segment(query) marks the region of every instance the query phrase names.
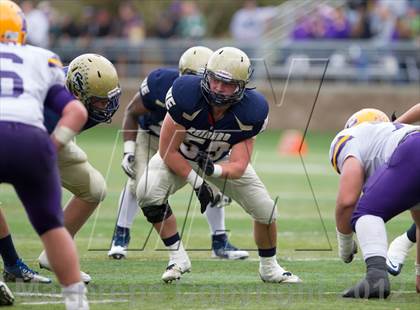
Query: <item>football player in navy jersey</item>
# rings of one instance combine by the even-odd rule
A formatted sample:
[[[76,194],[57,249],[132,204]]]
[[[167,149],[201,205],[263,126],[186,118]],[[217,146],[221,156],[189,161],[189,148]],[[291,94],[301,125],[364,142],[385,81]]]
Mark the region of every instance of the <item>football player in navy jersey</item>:
[[[190,271],[191,263],[178,234],[175,217],[168,202],[168,197],[189,182],[198,197],[202,213],[214,199],[209,182],[221,189],[251,215],[254,221],[254,235],[260,258],[259,274],[263,281],[295,283],[300,281],[299,277],[283,269],[278,263],[276,257],[277,232],[276,221],[276,206],[265,187],[251,166],[250,162],[255,136],[265,129],[268,119],[268,103],[258,91],[246,89],[252,71],[249,59],[245,53],[234,47],[224,47],[213,53],[209,60],[203,77],[187,75],[178,78],[168,92],[165,101],[168,112],[163,122],[159,143],[159,152],[152,157],[148,165],[148,173],[143,174],[137,187],[138,204],[149,222],[153,224],[169,252],[169,263],[162,277],[162,281],[169,282],[179,279],[183,273]]]
[[[203,73],[206,64],[213,51],[204,46],[195,46],[186,50],[180,58],[178,69],[161,68],[153,71],[141,83],[140,88],[127,107],[123,123],[124,135],[124,155],[122,163],[122,168],[129,177],[126,186],[121,195],[117,222],[111,248],[107,255],[116,259],[124,258],[127,254],[127,249],[130,239],[130,229],[138,210],[135,195],[138,181],[145,170],[149,160],[158,150],[160,130],[162,122],[167,112],[165,104],[165,97],[168,90],[180,75],[199,75]],[[214,257],[229,259],[244,259],[249,256],[248,252],[238,249],[229,243],[226,233],[224,218],[224,209],[222,205],[228,198],[215,189],[218,193],[216,201],[206,212],[207,219],[212,233],[212,253]]]
[[[112,117],[119,107],[119,100],[121,92],[118,76],[115,67],[107,58],[96,54],[83,54],[72,60],[67,69],[66,80],[66,85],[70,92],[82,102],[88,111],[88,120],[82,130],[84,131],[101,123],[109,123]],[[64,211],[64,220],[65,226],[72,236],[76,234],[106,195],[106,184],[102,174],[89,163],[86,153],[71,140],[58,154],[58,164],[62,185],[74,195],[67,204]],[[49,109],[44,110],[45,126],[49,132],[56,124],[56,115]],[[44,250],[39,257],[40,268],[50,269],[50,265]],[[81,272],[82,279],[86,284],[92,279],[88,274]]]

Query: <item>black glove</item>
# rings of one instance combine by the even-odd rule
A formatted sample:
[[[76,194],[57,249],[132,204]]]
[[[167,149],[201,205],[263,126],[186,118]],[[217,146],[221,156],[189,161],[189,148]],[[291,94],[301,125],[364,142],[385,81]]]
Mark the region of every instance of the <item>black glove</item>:
[[[201,205],[201,210],[200,208],[202,215],[206,210],[206,209],[209,204],[214,202],[214,198],[213,193],[209,185],[204,181],[202,185],[199,187],[195,189],[195,192]]]
[[[391,122],[393,122],[397,119],[396,112],[394,111],[391,116]]]
[[[214,165],[213,161],[209,158],[207,153],[202,151],[198,153],[197,159],[197,163],[201,170],[203,170],[206,175],[209,176],[213,175],[214,171]]]

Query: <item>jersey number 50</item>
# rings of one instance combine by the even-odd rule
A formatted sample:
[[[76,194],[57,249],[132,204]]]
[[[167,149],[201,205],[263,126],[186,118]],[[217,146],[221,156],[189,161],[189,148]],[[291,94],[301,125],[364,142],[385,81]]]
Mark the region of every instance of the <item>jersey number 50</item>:
[[[1,65],[0,67],[0,97],[18,97],[22,94],[24,90],[23,85],[23,79],[16,73],[12,71],[5,71],[1,70]],[[11,53],[0,52],[0,63],[4,59],[10,59],[14,63],[23,64],[23,59],[16,55]],[[12,81],[11,84],[4,81],[7,80]]]

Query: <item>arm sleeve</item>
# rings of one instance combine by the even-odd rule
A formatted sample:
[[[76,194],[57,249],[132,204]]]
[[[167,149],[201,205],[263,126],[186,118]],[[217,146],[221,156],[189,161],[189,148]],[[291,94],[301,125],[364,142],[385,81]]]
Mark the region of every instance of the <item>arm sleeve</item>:
[[[49,88],[47,95],[44,102],[44,105],[48,107],[53,111],[58,114],[61,115],[64,108],[69,102],[75,99],[75,97],[62,85],[56,84]]]

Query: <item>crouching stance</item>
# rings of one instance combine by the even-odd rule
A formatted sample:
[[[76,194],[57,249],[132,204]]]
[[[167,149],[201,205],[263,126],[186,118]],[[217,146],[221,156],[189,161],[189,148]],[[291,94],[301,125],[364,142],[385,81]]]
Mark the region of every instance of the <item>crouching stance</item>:
[[[178,234],[175,217],[168,202],[168,197],[188,183],[193,187],[201,206],[202,214],[214,198],[208,182],[216,186],[225,194],[237,202],[254,220],[254,234],[260,257],[259,273],[263,281],[272,282],[300,282],[299,278],[281,267],[276,260],[276,207],[263,184],[249,163],[252,152],[255,136],[265,129],[268,116],[268,103],[258,91],[245,89],[252,71],[247,55],[236,48],[226,47],[214,52],[208,62],[204,76],[183,76],[176,80],[166,96],[166,106],[168,110],[162,126],[158,153],[151,158],[147,171],[140,179],[137,189],[138,203],[149,222],[153,224],[169,252],[169,263],[162,277],[163,281],[169,282],[180,278],[183,273],[190,271],[191,263]]]

